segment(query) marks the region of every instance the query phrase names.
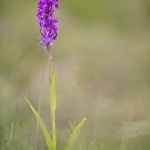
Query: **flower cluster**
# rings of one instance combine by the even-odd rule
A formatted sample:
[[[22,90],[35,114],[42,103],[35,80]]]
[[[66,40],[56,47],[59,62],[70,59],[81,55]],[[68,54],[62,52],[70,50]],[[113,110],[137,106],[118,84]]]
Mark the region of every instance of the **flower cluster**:
[[[52,46],[52,43],[56,40],[57,36],[57,30],[58,30],[56,25],[58,22],[58,18],[55,18],[54,16],[54,12],[57,11],[58,7],[58,1],[60,0],[40,0],[38,4],[38,11],[36,16],[37,16],[38,21],[40,25],[41,37],[41,41],[38,43],[42,44],[44,49],[47,49]]]

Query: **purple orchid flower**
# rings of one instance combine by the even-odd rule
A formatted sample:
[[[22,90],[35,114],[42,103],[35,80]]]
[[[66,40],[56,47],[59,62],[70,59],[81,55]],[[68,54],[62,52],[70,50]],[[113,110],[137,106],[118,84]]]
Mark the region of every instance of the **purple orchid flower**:
[[[58,22],[58,18],[55,18],[54,13],[54,12],[58,10],[58,1],[60,0],[40,0],[38,4],[37,18],[38,21],[40,26],[41,38],[41,42],[40,40],[39,44],[42,44],[44,49],[46,49],[51,48],[51,47],[53,43],[57,38],[57,33],[58,29],[56,25]]]

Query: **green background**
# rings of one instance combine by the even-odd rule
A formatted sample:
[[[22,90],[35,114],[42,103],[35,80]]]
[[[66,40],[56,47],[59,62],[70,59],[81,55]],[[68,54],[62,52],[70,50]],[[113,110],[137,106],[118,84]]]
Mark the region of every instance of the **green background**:
[[[57,109],[56,118],[58,139],[58,150],[62,150],[72,130],[69,122],[71,122],[74,126],[86,116],[90,117],[82,130],[82,135],[75,148],[81,150],[150,150],[150,113],[149,109],[150,105],[150,77],[150,0],[87,0],[60,0],[59,7],[59,11],[55,14],[59,17],[58,32],[58,39],[54,44],[52,48],[53,58],[53,66],[56,78],[57,96]],[[13,149],[18,150],[44,149],[45,142],[34,117],[31,111],[24,100],[24,94],[28,98],[40,114],[49,130],[51,130],[50,122],[49,103],[48,76],[48,62],[47,53],[37,41],[40,34],[39,26],[35,16],[36,14],[38,1],[12,0],[0,1],[0,149],[4,149],[9,150]],[[13,128],[12,137],[10,133]]]

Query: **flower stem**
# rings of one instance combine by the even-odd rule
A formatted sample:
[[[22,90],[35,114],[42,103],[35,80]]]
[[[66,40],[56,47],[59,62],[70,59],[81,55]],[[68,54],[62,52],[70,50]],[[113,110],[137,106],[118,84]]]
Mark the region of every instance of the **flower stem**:
[[[56,133],[55,118],[56,102],[55,87],[54,73],[52,67],[52,54],[50,50],[50,48],[48,49],[49,63],[49,80],[50,96],[50,110],[51,114],[52,130],[52,138],[55,150],[56,150]]]

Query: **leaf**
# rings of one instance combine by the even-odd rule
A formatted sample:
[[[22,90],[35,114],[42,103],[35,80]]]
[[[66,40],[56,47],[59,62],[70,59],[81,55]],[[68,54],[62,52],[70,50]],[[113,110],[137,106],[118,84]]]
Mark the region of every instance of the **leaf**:
[[[50,92],[51,104],[51,108],[54,113],[56,109],[56,94],[55,81],[54,72],[52,69],[51,74],[51,76],[52,80],[51,78],[52,81],[50,85]]]
[[[52,125],[52,129],[53,143],[56,150],[56,133],[55,118],[56,104],[56,95],[55,82],[54,71],[51,69],[50,73],[51,71],[51,76],[50,91],[50,103],[51,113]]]
[[[53,143],[47,130],[42,120],[37,112],[30,103],[25,96],[24,97],[26,101],[30,107],[36,118],[40,126],[43,133],[44,137],[46,141],[47,147],[48,145],[49,150],[55,150]]]
[[[68,141],[68,143],[66,147],[65,146],[65,150],[71,150],[73,147],[77,139],[81,129],[87,119],[87,117],[85,117],[77,126],[73,131],[73,132],[70,137]]]

